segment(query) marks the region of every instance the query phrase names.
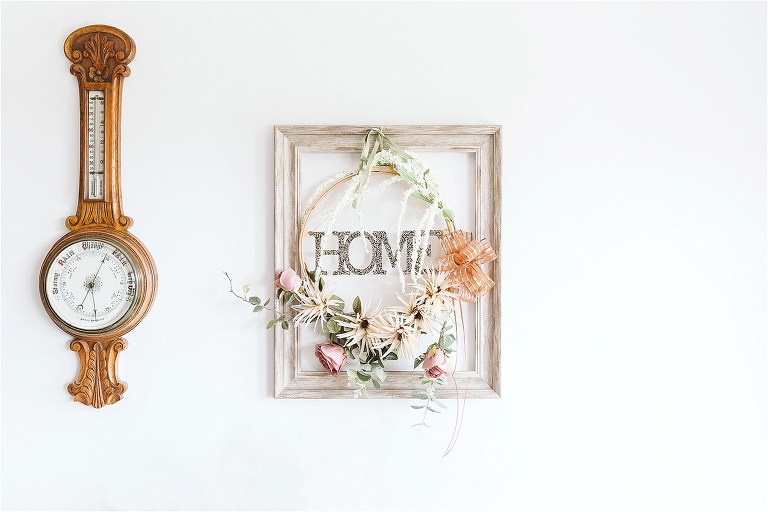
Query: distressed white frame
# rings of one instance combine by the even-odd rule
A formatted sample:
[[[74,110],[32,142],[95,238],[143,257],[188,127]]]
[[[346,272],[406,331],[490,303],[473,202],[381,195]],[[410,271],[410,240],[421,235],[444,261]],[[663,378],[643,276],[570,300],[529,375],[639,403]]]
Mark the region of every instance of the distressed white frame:
[[[475,154],[476,182],[475,225],[472,230],[477,239],[488,238],[500,257],[482,267],[496,284],[487,294],[476,302],[475,370],[455,372],[458,388],[469,398],[498,398],[500,394],[500,361],[501,327],[500,292],[501,287],[500,264],[503,256],[499,252],[501,245],[501,126],[447,125],[426,125],[422,126],[384,126],[382,131],[401,147],[415,151],[470,152]],[[288,268],[298,268],[297,240],[302,207],[300,203],[299,182],[302,152],[356,152],[361,150],[363,141],[371,126],[315,126],[275,126],[275,272]],[[346,375],[335,377],[325,372],[301,370],[298,328],[284,329],[274,328],[275,342],[275,398],[353,398],[353,390],[348,387]],[[423,390],[420,372],[388,371],[381,390],[369,389],[370,398],[411,398],[414,393]],[[440,397],[455,396],[455,387],[447,385],[436,394]]]

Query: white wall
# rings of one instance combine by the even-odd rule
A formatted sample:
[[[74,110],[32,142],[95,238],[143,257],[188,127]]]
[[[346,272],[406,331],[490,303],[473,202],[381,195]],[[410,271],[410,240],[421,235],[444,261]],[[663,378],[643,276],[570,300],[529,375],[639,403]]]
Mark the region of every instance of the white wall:
[[[751,3],[152,3],[2,3],[2,508],[7,509],[208,509],[666,511],[756,511],[768,508],[766,421],[766,3]],[[277,124],[464,124],[503,124],[504,172],[503,399],[468,403],[460,442],[448,458],[439,458],[453,430],[453,418],[446,414],[427,435],[415,435],[413,411],[402,401],[294,401],[273,399],[272,345],[262,320],[232,299],[221,271],[268,291],[273,271],[273,126]],[[99,410],[75,404],[65,390],[78,366],[67,337],[47,317],[37,294],[38,267],[76,206],[78,166],[77,89],[61,47],[70,31],[95,22],[118,26],[134,38],[138,50],[123,92],[123,206],[159,267],[161,286],[155,306],[143,323],[126,337],[131,345],[120,357],[120,375],[130,386],[122,403]]]

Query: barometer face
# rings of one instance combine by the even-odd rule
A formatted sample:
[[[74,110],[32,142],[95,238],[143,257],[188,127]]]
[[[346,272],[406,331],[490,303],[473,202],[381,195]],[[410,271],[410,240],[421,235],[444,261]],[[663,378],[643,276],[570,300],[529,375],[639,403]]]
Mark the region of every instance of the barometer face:
[[[107,331],[121,325],[137,306],[137,284],[140,280],[140,267],[131,253],[117,241],[98,237],[84,237],[66,244],[47,259],[49,263],[44,273],[44,295],[52,313],[60,321],[77,331],[95,333]]]

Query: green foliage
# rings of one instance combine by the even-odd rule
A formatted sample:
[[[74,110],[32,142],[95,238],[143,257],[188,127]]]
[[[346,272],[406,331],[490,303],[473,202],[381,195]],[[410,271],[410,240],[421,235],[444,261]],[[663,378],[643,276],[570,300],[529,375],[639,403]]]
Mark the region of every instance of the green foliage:
[[[354,313],[360,314],[362,310],[362,306],[361,301],[359,296],[357,296],[354,300],[352,305]]]
[[[313,282],[315,281],[316,271],[310,271],[305,263],[304,265],[305,271],[309,279]]]
[[[265,328],[269,329],[280,323],[283,329],[287,330],[288,328],[288,324],[287,320],[284,315],[281,315],[280,317],[270,320]]]
[[[437,388],[443,385],[442,377],[439,379],[423,379],[422,383],[425,387],[425,392],[414,393],[413,398],[423,401],[424,403],[410,406],[414,409],[424,409],[424,414],[421,421],[413,425],[413,426],[418,428],[429,427],[425,420],[428,412],[439,413],[442,412],[433,407],[433,404],[441,408],[447,408],[447,406],[435,398],[435,392]]]
[[[345,305],[344,301],[338,296],[333,294],[332,299],[340,302],[341,303],[337,306],[332,308],[340,312],[343,312]]]
[[[326,325],[327,325],[328,332],[332,334],[336,334],[340,332],[341,328],[341,327],[334,318],[329,319]]]
[[[389,352],[384,358],[384,360],[388,360],[390,361],[394,360],[398,360],[398,356],[395,350],[391,352]]]
[[[422,194],[418,192],[413,192],[411,195],[426,202],[430,204],[432,204],[434,200],[433,199]]]
[[[368,362],[362,362],[360,366],[360,370],[347,369],[348,385],[357,388],[354,393],[355,398],[362,396],[368,396],[367,387],[369,383],[377,390],[381,389],[381,385],[386,379],[386,374],[383,365],[379,362],[372,363]],[[347,349],[345,347],[345,354]]]

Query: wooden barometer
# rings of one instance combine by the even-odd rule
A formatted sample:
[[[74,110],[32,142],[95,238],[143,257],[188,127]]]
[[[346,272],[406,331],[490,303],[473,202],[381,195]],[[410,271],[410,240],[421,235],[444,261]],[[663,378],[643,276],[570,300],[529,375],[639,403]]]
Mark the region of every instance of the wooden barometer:
[[[92,25],[75,30],[64,42],[64,53],[72,63],[70,71],[77,78],[80,109],[80,180],[76,214],[67,218],[65,222],[70,232],[56,242],[44,260],[40,273],[39,288],[44,307],[56,325],[75,338],[69,347],[80,355],[80,367],[76,380],[67,387],[75,401],[98,408],[120,401],[127,385],[118,379],[117,356],[128,345],[122,336],[138,325],[150,309],[157,290],[157,272],[152,257],[140,241],[127,231],[133,221],[122,212],[120,180],[120,140],[121,96],[123,81],[130,73],[128,65],[134,57],[135,44],[131,37],[119,29],[104,25]]]

